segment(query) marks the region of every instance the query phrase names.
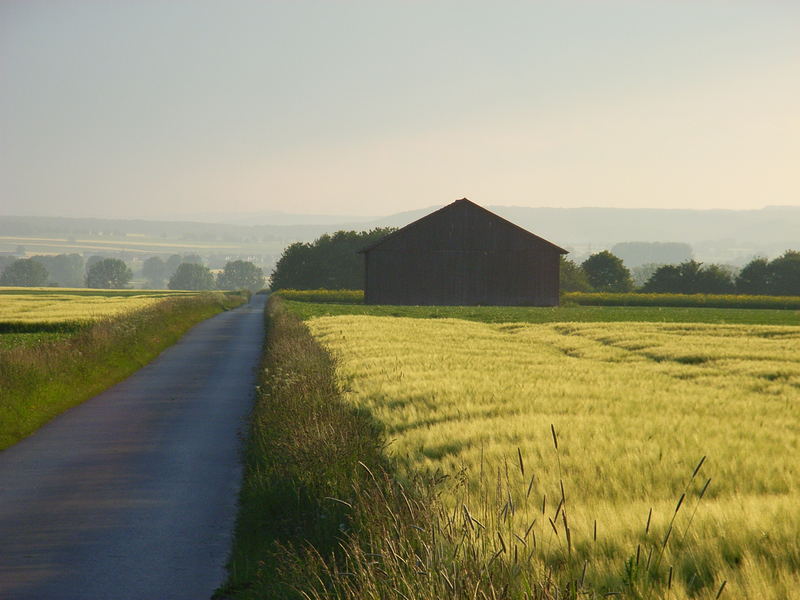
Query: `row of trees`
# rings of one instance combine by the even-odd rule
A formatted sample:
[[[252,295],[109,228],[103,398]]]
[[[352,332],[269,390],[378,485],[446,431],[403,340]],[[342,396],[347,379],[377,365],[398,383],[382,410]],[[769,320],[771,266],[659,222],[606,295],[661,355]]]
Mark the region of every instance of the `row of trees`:
[[[339,231],[331,235],[327,234],[323,235],[311,243],[296,242],[288,246],[278,260],[271,276],[271,289],[363,289],[365,284],[364,279],[364,262],[358,251],[376,242],[384,236],[392,232],[395,228],[376,228],[369,231]]]
[[[758,258],[751,261],[735,276],[725,267],[713,264],[707,265],[694,260],[687,260],[678,264],[660,265],[637,291],[648,293],[685,293],[729,294],[734,293],[764,295],[800,295],[800,252],[787,250],[783,255],[770,261],[764,258]],[[563,291],[630,292],[635,288],[631,274],[621,259],[607,250],[592,255],[579,265],[566,259],[561,260],[561,282]]]
[[[263,270],[250,262],[240,260],[228,262],[223,270],[215,276],[208,268],[202,265],[197,256],[198,262],[180,262],[169,277],[168,285],[169,289],[196,290],[225,289],[250,289],[254,291],[263,288],[265,281]],[[134,277],[130,267],[120,259],[99,257],[88,264],[85,277],[76,282],[70,280],[70,287],[79,287],[85,283],[86,287],[104,289],[121,289],[126,287]],[[0,285],[32,287],[46,286],[52,279],[52,274],[38,256],[27,259],[18,259],[7,266],[0,277]],[[150,265],[150,271],[145,274],[151,287],[163,287],[165,276],[168,271],[168,263],[157,257],[145,261],[145,269]],[[79,257],[82,267],[83,259],[78,255],[59,255]]]

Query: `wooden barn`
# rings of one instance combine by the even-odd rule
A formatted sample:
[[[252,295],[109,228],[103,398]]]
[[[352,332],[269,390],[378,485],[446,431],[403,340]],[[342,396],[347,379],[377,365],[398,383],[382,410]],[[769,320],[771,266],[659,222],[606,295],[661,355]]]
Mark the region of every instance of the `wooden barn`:
[[[374,244],[360,251],[365,257],[365,303],[370,304],[423,305],[488,305],[557,306],[559,301],[559,259],[566,251],[466,199],[460,199],[386,236]]]

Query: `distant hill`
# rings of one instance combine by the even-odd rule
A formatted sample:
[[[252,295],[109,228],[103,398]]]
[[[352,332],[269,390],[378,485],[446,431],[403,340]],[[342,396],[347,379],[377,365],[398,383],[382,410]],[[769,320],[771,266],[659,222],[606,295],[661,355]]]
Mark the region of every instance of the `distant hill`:
[[[528,230],[572,251],[573,257],[578,258],[621,242],[681,242],[691,244],[695,258],[708,262],[726,262],[742,264],[755,255],[775,256],[787,248],[800,249],[800,206],[769,207],[758,210],[697,210],[586,208],[537,208],[502,206],[486,206],[491,210]],[[116,240],[115,245],[130,244],[140,254],[158,249],[156,244],[162,242],[164,251],[181,251],[183,245],[201,252],[263,254],[265,264],[273,259],[286,244],[296,241],[310,241],[324,233],[344,229],[366,230],[374,227],[403,226],[441,207],[434,207],[399,213],[380,218],[358,217],[335,217],[328,215],[297,215],[267,211],[249,215],[218,215],[227,220],[246,219],[248,224],[183,221],[167,221],[0,216],[0,252],[14,251],[21,244],[29,250],[59,252],[62,248],[19,238],[59,238],[65,240],[63,248],[86,252],[75,240]]]

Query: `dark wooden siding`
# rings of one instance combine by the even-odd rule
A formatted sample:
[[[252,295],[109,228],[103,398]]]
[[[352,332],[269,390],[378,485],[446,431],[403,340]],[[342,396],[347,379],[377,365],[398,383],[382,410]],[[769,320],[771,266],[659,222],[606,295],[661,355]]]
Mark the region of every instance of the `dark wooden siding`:
[[[365,301],[370,304],[470,305],[523,305],[552,306],[558,304],[560,249],[467,201],[459,201],[395,233],[365,252],[366,283]]]

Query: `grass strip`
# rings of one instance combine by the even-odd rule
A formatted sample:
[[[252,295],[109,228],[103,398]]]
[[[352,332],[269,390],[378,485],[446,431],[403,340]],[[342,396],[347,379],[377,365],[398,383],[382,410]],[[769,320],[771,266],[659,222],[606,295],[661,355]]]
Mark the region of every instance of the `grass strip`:
[[[718,308],[745,309],[755,309],[800,310],[800,296],[782,296],[727,294],[677,294],[655,293],[600,293],[570,292],[562,295],[562,302],[566,304],[573,303],[584,306],[620,306],[665,307]]]
[[[704,294],[628,293],[569,292],[561,294],[561,302],[564,307],[575,305],[585,306],[644,307],[664,307],[753,309],[800,310],[800,296],[782,296],[727,294]],[[283,289],[275,292],[286,300],[315,303],[354,304],[364,304],[364,294],[362,290],[305,290]],[[517,308],[521,309],[526,307],[496,307],[500,308]]]
[[[240,293],[210,293],[185,297],[169,298],[140,310],[85,326],[72,335],[34,345],[21,344],[0,351],[0,450],[17,442],[63,411],[84,401],[125,378],[149,362],[166,348],[174,343],[193,325],[218,313],[244,303],[248,296]]]
[[[379,471],[386,466],[381,428],[368,413],[354,409],[343,400],[336,381],[334,360],[312,337],[304,324],[285,310],[280,299],[272,296],[266,307],[266,342],[249,437],[245,452],[245,472],[228,581],[218,592],[219,597],[233,597],[242,599],[302,597],[298,591],[307,585],[296,558],[310,552],[325,557],[337,551],[342,533],[352,527],[353,484],[367,476],[362,464]]]
[[[286,304],[292,312],[304,320],[318,317],[348,315],[388,316],[427,319],[450,318],[491,323],[607,322],[647,322],[788,325],[800,325],[800,311],[756,309],[671,307],[625,306],[589,306],[569,305],[558,307],[515,307],[493,306],[478,307],[464,306],[407,306],[319,303],[287,300]]]

